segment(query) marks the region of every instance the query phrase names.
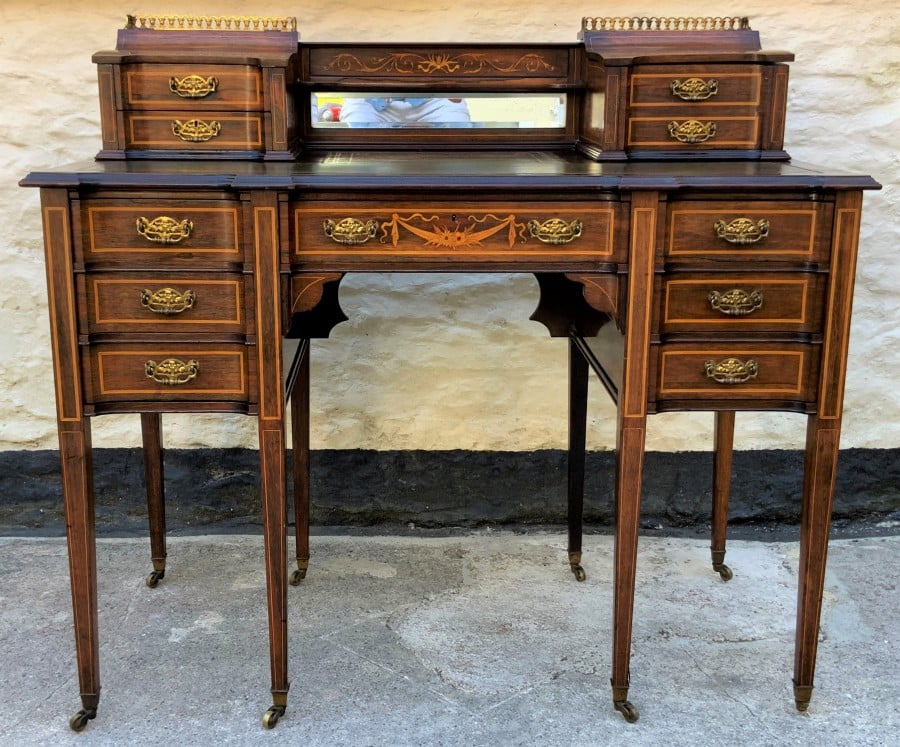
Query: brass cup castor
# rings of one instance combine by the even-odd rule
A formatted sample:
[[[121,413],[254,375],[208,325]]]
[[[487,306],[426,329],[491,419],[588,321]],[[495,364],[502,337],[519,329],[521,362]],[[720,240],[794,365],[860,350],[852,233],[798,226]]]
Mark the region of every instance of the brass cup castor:
[[[570,568],[578,582],[582,582],[586,580],[586,574],[581,564],[582,553],[579,551],[572,551],[568,553]]]
[[[295,586],[299,585],[306,577],[309,565],[309,559],[297,558],[297,570],[294,571],[290,577],[289,581],[290,585]]]
[[[614,708],[619,711],[628,723],[636,723],[639,719],[639,713],[636,707],[629,700],[625,700],[621,701],[614,701]]]
[[[723,563],[713,563],[713,570],[719,573],[721,579],[725,582],[730,581],[733,577],[733,573],[729,566]]]
[[[265,713],[262,719],[262,724],[265,729],[273,729],[279,720],[284,714],[287,709],[283,706],[278,706],[272,705]]]
[[[80,709],[69,721],[69,725],[72,730],[76,732],[82,731],[86,726],[88,722],[96,717],[96,709]]]

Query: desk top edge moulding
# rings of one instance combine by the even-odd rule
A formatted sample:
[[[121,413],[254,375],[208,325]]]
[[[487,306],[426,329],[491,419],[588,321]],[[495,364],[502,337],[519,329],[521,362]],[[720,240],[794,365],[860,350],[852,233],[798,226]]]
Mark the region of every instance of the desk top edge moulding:
[[[712,566],[724,581],[731,578],[724,549],[735,411],[789,411],[807,416],[793,685],[796,708],[806,711],[812,691],[839,439],[863,190],[880,188],[871,177],[791,162],[783,148],[789,53],[764,50],[746,18],[585,18],[577,44],[301,43],[295,18],[133,16],[119,32],[116,50],[97,52],[102,148],[93,161],[29,174],[20,184],[40,188],[52,352],[81,708],[69,723],[78,732],[97,716],[100,689],[96,543],[90,425],[93,416],[109,413],[140,414],[153,570],[146,584],[155,588],[166,574],[161,415],[167,413],[241,413],[257,418],[272,701],[262,723],[270,729],[284,716],[288,697],[286,415],[291,414],[297,585],[309,569],[309,349],[346,317],[338,304],[339,281],[349,272],[519,272],[537,276],[541,300],[532,318],[569,342],[569,567],[580,582],[587,375],[593,368],[618,408],[611,700],[630,723],[639,715],[628,698],[633,604],[647,415],[672,410],[715,411]],[[550,125],[536,127],[526,112],[482,126],[449,115],[499,97],[553,105]],[[413,110],[443,111],[438,120],[395,127],[384,111],[397,103],[397,122]],[[348,112],[355,106],[392,124],[354,127]],[[301,339],[292,364],[283,361],[289,337]]]

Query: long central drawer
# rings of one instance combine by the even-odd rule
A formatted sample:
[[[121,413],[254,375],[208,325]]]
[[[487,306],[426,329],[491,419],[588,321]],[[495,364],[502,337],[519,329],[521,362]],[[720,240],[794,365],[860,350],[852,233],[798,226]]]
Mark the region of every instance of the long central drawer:
[[[625,229],[621,203],[604,201],[591,202],[421,203],[391,204],[382,203],[326,202],[296,202],[291,209],[293,238],[292,263],[301,264],[304,269],[344,264],[348,267],[374,260],[381,262],[435,261],[490,262],[554,262],[564,258],[568,261],[612,263],[624,260],[625,241],[616,240],[616,233]]]

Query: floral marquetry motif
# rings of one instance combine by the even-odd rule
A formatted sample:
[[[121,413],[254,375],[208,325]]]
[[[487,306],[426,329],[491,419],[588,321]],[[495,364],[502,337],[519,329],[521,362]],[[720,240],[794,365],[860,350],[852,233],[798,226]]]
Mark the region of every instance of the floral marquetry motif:
[[[383,244],[389,239],[394,247],[398,245],[402,229],[423,239],[427,246],[455,249],[471,248],[481,246],[482,242],[505,230],[508,244],[511,248],[518,241],[523,243],[527,240],[525,223],[517,222],[515,214],[501,218],[489,213],[481,217],[468,216],[465,222],[452,220],[448,226],[446,219],[439,216],[426,217],[421,212],[404,217],[395,213],[389,222],[385,222],[381,227]]]
[[[358,73],[386,73],[408,75],[441,73],[451,75],[476,75],[486,73],[518,74],[557,73],[558,68],[540,53],[526,53],[514,59],[485,52],[475,52],[452,54],[438,52],[425,54],[398,52],[364,58],[356,54],[348,53],[337,54],[324,67],[325,72]]]

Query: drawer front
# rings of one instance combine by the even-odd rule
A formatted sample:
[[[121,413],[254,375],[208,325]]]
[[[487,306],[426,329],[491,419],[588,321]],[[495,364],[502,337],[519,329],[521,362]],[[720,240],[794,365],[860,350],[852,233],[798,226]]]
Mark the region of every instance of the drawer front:
[[[90,273],[85,278],[87,302],[87,333],[145,332],[154,333],[181,332],[213,332],[237,334],[246,334],[244,287],[242,275],[205,273],[201,274],[153,274]]]
[[[730,148],[748,149],[758,148],[760,144],[759,116],[753,115],[716,114],[696,112],[689,112],[680,117],[672,116],[633,116],[629,118],[626,142],[627,146],[666,150],[679,149],[687,151]]]
[[[768,260],[790,262],[809,262],[827,260],[830,250],[831,205],[823,202],[730,200],[726,201],[674,201],[669,205],[665,249],[666,258],[687,260],[708,259],[719,261],[749,261]]]
[[[649,108],[674,107],[685,117],[713,107],[756,107],[760,106],[763,81],[761,67],[752,65],[654,65],[650,66],[636,66],[631,77],[630,102],[632,107],[645,107]]]
[[[710,344],[671,343],[657,346],[657,400],[776,400],[802,403],[814,401],[817,387],[819,360],[819,346],[787,343],[777,345],[760,343]]]
[[[263,109],[262,77],[258,68],[240,65],[178,64],[138,64],[122,66],[124,106],[129,109],[188,112],[217,110],[224,111],[251,111]]]
[[[205,401],[246,402],[249,398],[249,377],[247,348],[242,345],[187,343],[158,344],[94,345],[85,350],[83,361],[88,370],[85,379],[91,388],[86,394],[86,400],[93,404],[108,402],[141,401],[178,402]]]
[[[238,262],[242,260],[239,204],[235,201],[220,200],[122,199],[86,200],[82,205],[83,257],[84,261],[138,261],[148,267],[164,267],[191,262],[193,267],[199,259],[214,262]]]
[[[622,252],[614,238],[617,228],[625,225],[619,203],[605,202],[576,205],[572,203],[511,203],[499,204],[469,203],[398,206],[336,202],[296,204],[293,209],[295,243],[292,260],[306,263],[327,262],[336,258],[355,260],[377,259],[382,260],[415,258],[472,261],[550,261],[561,258],[578,261],[618,261],[617,251]]]
[[[702,331],[794,332],[815,333],[822,330],[821,310],[824,302],[825,276],[801,273],[737,274],[707,273],[685,273],[665,277],[662,282],[661,332]]]
[[[125,148],[189,151],[260,150],[263,146],[264,127],[262,114],[250,114],[192,111],[183,113],[173,112],[162,114],[125,113]]]

